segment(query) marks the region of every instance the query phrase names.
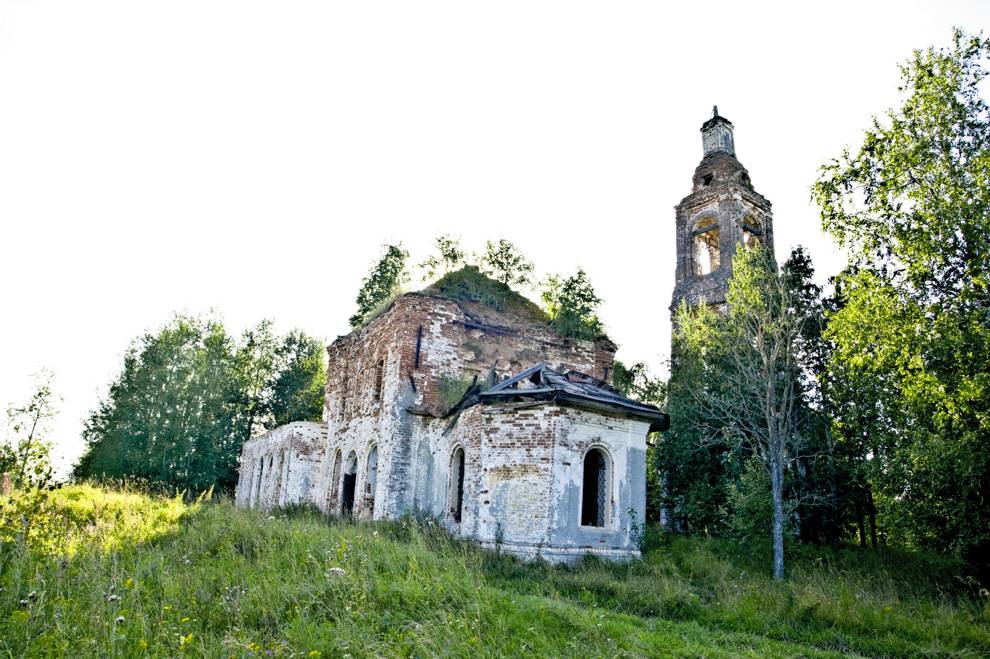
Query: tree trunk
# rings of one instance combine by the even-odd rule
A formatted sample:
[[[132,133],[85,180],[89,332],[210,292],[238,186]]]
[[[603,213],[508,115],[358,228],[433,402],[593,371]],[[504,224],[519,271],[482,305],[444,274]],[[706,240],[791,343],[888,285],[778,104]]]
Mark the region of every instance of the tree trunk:
[[[859,540],[860,547],[865,548],[867,545],[865,521],[861,503],[857,501],[856,507],[857,515],[857,521]]]
[[[784,519],[783,502],[783,464],[782,447],[779,440],[773,442],[771,461],[771,479],[773,503],[773,530],[772,534],[773,550],[773,577],[777,580],[784,580],[784,557],[783,534]]]
[[[867,493],[868,499],[868,511],[870,527],[871,543],[873,549],[876,550],[878,546],[876,523],[876,509],[872,495],[872,489],[869,489]]]
[[[39,406],[35,413],[31,429],[29,433],[25,444],[23,447],[23,453],[19,472],[18,483],[19,487],[24,487],[27,465],[34,434],[41,416],[41,407]]]

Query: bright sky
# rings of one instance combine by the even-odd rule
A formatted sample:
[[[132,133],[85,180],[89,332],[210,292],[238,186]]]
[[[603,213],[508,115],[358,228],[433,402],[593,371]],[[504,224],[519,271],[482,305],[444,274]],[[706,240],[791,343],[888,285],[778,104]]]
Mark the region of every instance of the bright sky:
[[[421,261],[435,236],[452,231],[475,250],[487,239],[507,238],[522,247],[543,273],[586,269],[604,300],[602,315],[625,361],[645,360],[659,373],[670,349],[668,312],[674,275],[674,205],[689,192],[692,173],[701,156],[700,126],[715,105],[735,124],[737,154],[773,207],[778,259],[798,243],[809,247],[823,279],[839,270],[844,258],[822,233],[808,194],[818,166],[858,139],[871,116],[896,102],[897,66],[915,47],[948,44],[953,24],[974,31],[990,27],[990,2],[786,3],[756,7],[754,2],[341,2],[0,0],[0,406],[26,398],[32,373],[44,365],[54,370],[63,401],[55,432],[58,453],[66,464],[80,455],[82,421],[106,390],[132,337],[166,322],[174,311],[218,310],[234,332],[269,316],[283,331],[295,327],[329,340],[345,332],[359,283],[384,241],[402,241]]]

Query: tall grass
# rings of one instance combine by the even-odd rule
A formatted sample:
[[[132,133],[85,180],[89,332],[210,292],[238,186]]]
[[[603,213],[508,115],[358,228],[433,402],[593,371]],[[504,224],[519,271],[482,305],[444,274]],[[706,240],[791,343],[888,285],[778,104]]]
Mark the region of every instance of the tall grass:
[[[269,515],[234,509],[230,504],[72,486],[53,495],[71,541],[35,545],[16,535],[0,543],[0,652],[12,656],[375,656],[831,656],[847,653],[877,656],[932,654],[981,657],[990,654],[990,620],[984,596],[972,593],[958,566],[926,557],[795,547],[788,583],[775,584],[766,572],[765,549],[680,537],[651,546],[643,560],[621,565],[591,561],[572,569],[515,561],[452,538],[431,522],[409,519],[371,524],[334,523],[304,508]]]

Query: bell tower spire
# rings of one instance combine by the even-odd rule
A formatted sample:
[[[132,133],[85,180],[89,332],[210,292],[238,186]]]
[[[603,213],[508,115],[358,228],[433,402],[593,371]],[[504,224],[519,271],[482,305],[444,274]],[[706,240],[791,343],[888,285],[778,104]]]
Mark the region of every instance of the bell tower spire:
[[[732,123],[727,119],[719,115],[717,106],[713,106],[713,116],[703,124],[702,129],[703,156],[707,156],[712,153],[723,152],[733,156],[735,155]]]
[[[761,243],[773,248],[771,204],[767,199],[755,191],[746,170],[736,157],[733,124],[719,113],[715,105],[712,116],[701,126],[703,157],[694,174],[692,192],[675,207],[676,268],[672,313],[683,300],[690,306],[706,304],[724,308],[733,259],[739,245],[751,245]]]

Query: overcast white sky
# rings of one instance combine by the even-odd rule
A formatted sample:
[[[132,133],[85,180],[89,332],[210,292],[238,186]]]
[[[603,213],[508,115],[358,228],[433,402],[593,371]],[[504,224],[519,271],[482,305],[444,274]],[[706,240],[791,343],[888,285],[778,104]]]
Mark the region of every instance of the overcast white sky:
[[[669,350],[668,312],[674,273],[673,206],[690,191],[691,175],[701,156],[700,127],[714,104],[735,124],[737,153],[759,191],[773,201],[778,258],[800,243],[809,247],[823,279],[839,270],[844,258],[822,234],[808,194],[819,165],[859,138],[871,116],[896,102],[897,66],[916,47],[948,43],[953,24],[974,31],[988,28],[990,2],[784,3],[725,2],[336,2],[0,0],[0,405],[22,401],[39,366],[53,368],[63,403],[55,434],[63,461],[74,460],[82,450],[81,425],[117,371],[129,340],[180,311],[218,310],[234,332],[267,316],[283,330],[298,327],[329,340],[345,332],[359,283],[384,241],[401,241],[421,260],[436,235],[453,231],[471,248],[501,237],[517,242],[542,273],[585,268],[605,301],[602,315],[624,361],[646,360],[659,373]]]

